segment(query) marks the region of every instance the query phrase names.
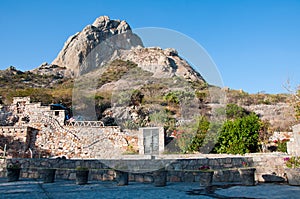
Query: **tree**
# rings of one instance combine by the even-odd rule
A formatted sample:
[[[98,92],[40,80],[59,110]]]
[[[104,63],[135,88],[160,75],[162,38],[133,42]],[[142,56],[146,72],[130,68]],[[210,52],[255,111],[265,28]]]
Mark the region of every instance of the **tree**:
[[[217,114],[224,115],[226,115],[227,119],[231,120],[244,117],[250,114],[250,112],[243,108],[235,104],[227,104],[227,105],[224,109],[223,107],[218,109],[217,112]]]
[[[196,132],[196,135],[194,136],[190,145],[188,148],[189,151],[199,151],[200,148],[203,144],[203,142],[207,134],[210,124],[210,123],[206,117],[202,116],[200,116],[197,120],[193,128],[193,131]]]
[[[210,122],[208,120],[205,116],[200,116],[196,118],[192,121],[192,122],[184,124],[177,129],[176,131],[175,129],[177,141],[176,139],[176,141],[177,145],[181,151],[182,152],[184,153],[196,151],[199,152],[207,135],[210,126]]]

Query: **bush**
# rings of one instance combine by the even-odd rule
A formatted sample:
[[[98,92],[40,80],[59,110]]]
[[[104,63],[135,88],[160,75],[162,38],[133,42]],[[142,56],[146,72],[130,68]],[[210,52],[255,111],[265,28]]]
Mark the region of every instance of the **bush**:
[[[279,140],[277,143],[277,151],[286,153],[287,151],[287,142],[290,140],[284,139],[283,140]]]
[[[224,108],[220,108],[217,110],[217,114],[221,115],[225,115],[226,114],[227,119],[231,119],[230,120],[244,117],[250,114],[250,112],[249,112],[245,109],[235,104],[226,104],[228,105]]]
[[[177,106],[180,102],[178,95],[174,92],[170,92],[168,93],[164,96],[164,100],[169,103],[172,104],[176,104]]]
[[[138,65],[133,62],[129,61],[117,60],[115,60],[106,66],[106,67],[104,72],[103,72],[98,80],[98,88],[99,88],[105,84],[112,82],[117,81],[120,79],[127,73],[132,69],[136,68],[137,66]]]
[[[222,127],[219,133],[218,142],[214,150],[219,153],[239,154],[243,154],[247,153],[256,152],[258,151],[258,145],[259,131],[261,127],[261,122],[257,115],[253,113],[249,115],[244,117],[226,121]]]

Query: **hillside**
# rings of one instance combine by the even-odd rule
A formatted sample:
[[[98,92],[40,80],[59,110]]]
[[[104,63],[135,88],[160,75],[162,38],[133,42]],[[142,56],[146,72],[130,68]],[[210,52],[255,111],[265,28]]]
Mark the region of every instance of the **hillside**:
[[[105,15],[96,19],[93,23],[69,38],[55,59],[51,64],[45,63],[33,70],[22,72],[13,67],[0,71],[0,79],[2,102],[10,105],[13,96],[30,96],[33,102],[41,102],[45,105],[53,103],[61,103],[69,107],[73,106],[74,116],[90,120],[101,120],[107,125],[119,125],[125,129],[136,129],[142,126],[154,126],[163,125],[169,134],[176,126],[186,123],[193,122],[196,116],[203,115],[214,118],[215,110],[226,103],[236,104],[259,114],[264,119],[270,122],[274,130],[286,130],[295,122],[293,115],[293,109],[289,104],[290,96],[283,94],[272,95],[268,94],[249,94],[245,92],[219,88],[208,84],[198,71],[196,71],[189,65],[187,60],[182,59],[175,48],[162,49],[158,47],[147,48],[143,47],[142,40],[136,35],[132,33],[129,25],[126,21],[112,20]],[[277,110],[275,116],[272,115],[274,110]],[[281,122],[283,117],[287,122]]]

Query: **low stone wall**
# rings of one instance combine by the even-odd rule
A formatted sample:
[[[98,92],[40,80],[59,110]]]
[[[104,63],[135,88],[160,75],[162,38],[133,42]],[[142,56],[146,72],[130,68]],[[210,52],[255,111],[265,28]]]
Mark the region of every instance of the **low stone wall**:
[[[263,177],[264,174],[274,175],[279,177],[286,178],[285,173],[285,167],[284,158],[286,157],[290,157],[289,155],[282,153],[258,153],[256,154],[249,154],[248,156],[252,158],[253,162],[253,165],[256,169],[256,180],[259,181],[264,182],[265,180]]]
[[[168,172],[167,180],[171,182],[195,182],[199,181],[199,175],[198,168],[204,165],[206,165],[215,170],[214,181],[217,182],[236,182],[240,181],[238,172],[236,168],[241,166],[243,161],[247,161],[251,164],[251,159],[240,157],[234,158],[210,158],[188,159],[181,159],[177,160],[171,159],[151,159],[103,160],[85,160],[63,159],[18,159],[22,166],[21,177],[26,178],[39,178],[41,177],[39,173],[40,169],[45,168],[57,168],[56,178],[61,179],[75,179],[75,175],[76,167],[80,166],[90,168],[90,180],[115,180],[115,170],[129,170],[129,181],[146,182],[153,182],[152,172],[160,168],[165,167]],[[9,164],[12,160],[8,159],[6,164]]]
[[[272,153],[268,154],[249,154],[245,156],[215,155],[209,155],[201,157],[195,155],[187,156],[178,156],[177,159],[173,159],[175,155],[168,156],[166,155],[154,158],[150,156],[134,157],[124,156],[124,159],[120,160],[103,160],[87,159],[83,160],[79,159],[18,159],[22,166],[21,177],[26,178],[40,178],[40,170],[43,168],[57,168],[56,177],[58,179],[64,179],[75,180],[75,175],[76,167],[86,167],[90,169],[89,179],[92,180],[110,181],[115,179],[115,170],[129,171],[129,180],[139,182],[153,182],[152,171],[165,167],[168,172],[167,177],[167,181],[172,182],[199,182],[200,177],[198,169],[202,166],[208,166],[214,170],[214,175],[213,182],[240,182],[239,168],[243,167],[243,162],[246,162],[249,167],[256,167],[256,181],[264,182],[265,178],[261,177],[265,174],[270,174],[286,178],[285,177],[284,172],[284,162],[283,158],[288,156],[284,154],[276,153]],[[5,166],[10,163],[13,159],[0,159],[0,175],[5,178]]]
[[[36,151],[46,151],[46,157],[57,156],[65,156],[69,158],[93,158],[97,159],[108,158],[116,158],[126,151],[129,145],[133,146],[134,144],[131,140],[135,138],[129,137],[126,133],[122,132],[119,127],[110,126],[108,127],[95,128],[91,127],[66,127],[62,130],[46,131],[39,131],[36,136],[35,141],[34,139]]]

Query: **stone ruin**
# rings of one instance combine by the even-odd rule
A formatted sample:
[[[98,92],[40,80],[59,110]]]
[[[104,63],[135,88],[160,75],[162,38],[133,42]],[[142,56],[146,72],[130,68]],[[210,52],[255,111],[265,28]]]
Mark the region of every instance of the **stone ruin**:
[[[66,122],[66,110],[52,110],[50,106],[42,106],[41,103],[31,103],[29,97],[18,97],[13,99],[13,103],[9,106],[1,107],[0,117],[1,121],[0,132],[0,155],[11,157],[33,158],[48,157],[64,156],[68,158],[117,158],[128,150],[129,146],[136,151],[138,151],[137,144],[137,136],[131,135],[127,132],[122,131],[119,126],[114,126],[92,125],[99,122],[92,122],[86,123],[82,122],[78,122],[74,125]]]
[[[287,142],[287,150],[288,154],[295,156],[300,156],[300,146],[299,148],[300,144],[300,124],[293,126],[293,130],[292,135],[289,142]]]
[[[70,158],[118,158],[129,151],[142,155],[158,155],[163,153],[164,149],[164,133],[162,128],[141,128],[139,132],[135,134],[123,131],[117,126],[104,126],[99,123],[94,121],[84,122],[67,123],[66,120],[66,110],[51,109],[51,106],[42,106],[41,103],[31,103],[29,97],[15,97],[11,106],[0,106],[0,156],[15,157],[49,157],[64,156]],[[294,125],[293,132],[275,136],[280,140],[282,136],[290,140],[287,144],[288,155],[300,155],[299,147],[300,141],[300,125]]]

